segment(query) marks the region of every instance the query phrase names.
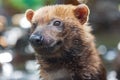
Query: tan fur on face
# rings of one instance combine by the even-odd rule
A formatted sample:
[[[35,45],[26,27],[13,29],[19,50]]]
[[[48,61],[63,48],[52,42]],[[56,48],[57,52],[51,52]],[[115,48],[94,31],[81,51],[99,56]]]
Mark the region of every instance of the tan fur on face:
[[[42,24],[49,22],[51,19],[58,18],[63,20],[67,18],[72,18],[76,19],[74,13],[75,8],[76,10],[76,6],[68,5],[57,5],[53,6],[47,6],[43,8],[40,8],[40,9],[36,11],[35,15],[33,17],[32,21],[34,22],[38,22]]]

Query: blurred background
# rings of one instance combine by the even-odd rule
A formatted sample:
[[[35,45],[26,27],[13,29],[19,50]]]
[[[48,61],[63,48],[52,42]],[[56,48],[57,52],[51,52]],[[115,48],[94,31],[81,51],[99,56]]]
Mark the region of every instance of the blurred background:
[[[39,66],[35,60],[34,51],[28,41],[29,35],[30,24],[26,19],[24,14],[26,10],[30,8],[34,10],[46,5],[57,4],[72,4],[76,5],[79,3],[75,0],[0,0],[0,80],[39,80],[39,74],[38,70],[37,70]],[[108,80],[120,80],[120,0],[85,0],[87,1],[81,0],[80,4],[81,2],[85,3],[89,6],[91,13],[89,22],[93,29],[93,33],[96,37],[96,40],[97,48],[100,53],[100,55],[106,67],[107,71],[107,76]]]

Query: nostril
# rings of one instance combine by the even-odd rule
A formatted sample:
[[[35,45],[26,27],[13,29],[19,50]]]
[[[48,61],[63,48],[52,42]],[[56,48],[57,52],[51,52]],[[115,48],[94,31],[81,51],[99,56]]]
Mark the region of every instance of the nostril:
[[[41,36],[37,36],[35,40],[36,43],[38,44],[42,44],[43,41],[43,37]]]
[[[40,39],[36,39],[36,42],[39,43],[40,41]]]
[[[42,45],[44,39],[43,36],[39,35],[31,35],[30,39],[30,43],[34,45]]]

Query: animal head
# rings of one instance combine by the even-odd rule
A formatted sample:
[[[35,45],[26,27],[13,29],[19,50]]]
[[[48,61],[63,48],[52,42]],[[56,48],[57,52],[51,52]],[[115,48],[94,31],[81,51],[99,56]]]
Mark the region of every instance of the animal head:
[[[28,9],[26,12],[26,17],[28,21],[32,24],[31,31],[30,42],[35,49],[41,54],[44,53],[53,53],[59,50],[61,50],[61,46],[62,47],[67,44],[67,46],[71,46],[72,40],[73,37],[78,38],[84,36],[84,32],[83,27],[84,27],[83,25],[87,22],[89,14],[89,10],[87,6],[85,4],[81,4],[77,6],[69,5],[62,5],[46,6],[39,9],[35,11],[31,10],[33,9]],[[79,35],[83,34],[82,35],[82,36]]]

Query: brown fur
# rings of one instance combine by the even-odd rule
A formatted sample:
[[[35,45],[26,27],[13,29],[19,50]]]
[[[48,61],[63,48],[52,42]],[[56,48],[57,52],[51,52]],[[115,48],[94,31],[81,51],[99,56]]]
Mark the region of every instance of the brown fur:
[[[56,18],[62,20],[65,24],[64,23],[65,28],[63,32],[59,33],[60,34],[50,31],[52,32],[45,31],[43,32],[49,35],[52,34],[52,36],[56,35],[60,37],[54,37],[56,39],[60,38],[61,39],[62,39],[64,44],[58,50],[51,54],[45,54],[38,48],[36,48],[34,47],[37,53],[36,56],[38,61],[40,65],[40,75],[43,80],[106,80],[106,75],[105,70],[102,63],[100,59],[94,43],[94,36],[90,33],[91,31],[90,26],[87,25],[87,21],[89,13],[89,8],[88,11],[87,16],[86,16],[82,19],[86,20],[82,23],[76,16],[74,12],[77,7],[78,6],[68,5],[57,5],[53,6],[48,6],[41,8],[33,13],[35,14],[33,15],[28,19],[31,23],[37,22],[40,26],[38,27],[41,27],[45,25],[51,21],[49,20]],[[39,30],[39,28],[36,28],[36,30]],[[82,12],[84,13],[86,11],[82,11],[81,14]],[[26,16],[28,12],[30,12],[29,10],[26,14]],[[32,35],[34,32],[33,30],[33,32]],[[31,22],[30,20],[31,18]],[[53,34],[51,33],[55,33]],[[51,34],[48,34],[49,33]]]

